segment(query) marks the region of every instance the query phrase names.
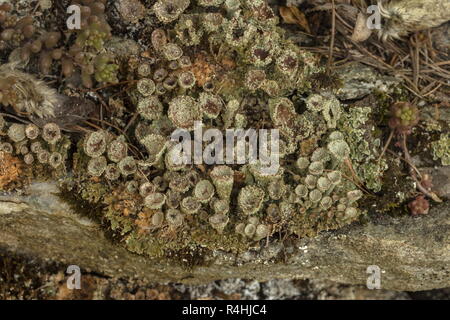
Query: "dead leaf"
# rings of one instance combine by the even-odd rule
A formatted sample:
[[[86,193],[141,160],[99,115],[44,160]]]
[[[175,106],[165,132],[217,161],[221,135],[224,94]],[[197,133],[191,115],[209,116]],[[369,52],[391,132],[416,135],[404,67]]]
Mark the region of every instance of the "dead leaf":
[[[359,11],[356,21],[355,25],[351,39],[356,42],[362,42],[368,39],[370,36],[372,32],[367,26],[367,19],[366,15],[360,12]]]
[[[301,10],[296,7],[292,6],[288,6],[284,7],[279,7],[279,11],[284,23],[289,24],[296,24],[299,26],[308,33],[311,33],[307,19],[303,12],[299,11]]]

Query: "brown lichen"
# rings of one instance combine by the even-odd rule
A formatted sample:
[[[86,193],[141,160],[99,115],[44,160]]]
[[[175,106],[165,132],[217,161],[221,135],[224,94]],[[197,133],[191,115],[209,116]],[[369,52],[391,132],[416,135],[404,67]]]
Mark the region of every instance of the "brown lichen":
[[[0,151],[0,190],[7,190],[10,184],[17,182],[22,178],[22,171],[23,163],[18,158],[11,155],[3,151]]]

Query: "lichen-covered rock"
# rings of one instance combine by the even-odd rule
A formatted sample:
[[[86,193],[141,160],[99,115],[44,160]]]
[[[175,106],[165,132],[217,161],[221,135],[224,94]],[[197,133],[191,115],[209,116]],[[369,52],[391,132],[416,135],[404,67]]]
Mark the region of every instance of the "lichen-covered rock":
[[[342,80],[343,84],[342,88],[338,89],[337,94],[338,98],[343,100],[360,99],[369,94],[375,90],[379,90],[383,92],[389,91],[389,88],[399,83],[399,80],[392,77],[382,76],[373,69],[356,62],[353,62],[339,70],[340,75],[342,75]]]

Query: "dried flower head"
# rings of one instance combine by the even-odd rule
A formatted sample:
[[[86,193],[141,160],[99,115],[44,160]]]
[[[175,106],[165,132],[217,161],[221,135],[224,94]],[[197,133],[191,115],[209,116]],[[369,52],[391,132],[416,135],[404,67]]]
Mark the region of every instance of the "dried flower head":
[[[194,86],[196,83],[196,79],[194,73],[190,71],[184,71],[186,72],[181,72],[178,76],[178,84],[179,84],[181,88],[188,89],[194,87]]]
[[[53,167],[53,168],[57,168],[63,164],[63,157],[61,153],[57,152],[52,152],[49,157],[48,161],[49,165]]]
[[[154,82],[150,79],[145,78],[140,80],[137,83],[137,88],[138,92],[144,96],[150,96],[155,92],[156,86]]]
[[[183,225],[184,220],[184,216],[179,210],[175,209],[168,209],[166,213],[166,220],[169,225],[170,226],[175,227],[179,227]]]
[[[14,150],[14,148],[12,144],[8,142],[4,142],[0,144],[0,151],[3,152],[10,154],[12,154]]]
[[[270,198],[274,200],[280,200],[283,196],[286,191],[286,186],[284,183],[283,179],[275,179],[270,182],[267,187],[267,191]]]
[[[346,141],[343,140],[343,137],[341,133],[337,131],[334,131],[329,137],[329,142],[327,146],[327,149],[333,157],[339,161],[343,161],[349,157],[350,153],[350,148]]]
[[[166,205],[170,208],[178,208],[182,199],[181,194],[180,192],[169,189],[166,193]]]
[[[248,71],[246,75],[245,84],[248,89],[252,91],[255,91],[261,87],[266,79],[266,74],[264,70],[257,69],[253,69]]]
[[[181,14],[186,10],[190,3],[190,0],[158,0],[153,7],[153,11],[159,20],[164,23],[169,23],[174,21],[178,19]]]
[[[108,165],[105,170],[104,174],[105,178],[111,181],[113,181],[119,179],[121,174],[116,164],[108,164]]]
[[[256,228],[254,236],[254,240],[257,241],[258,241],[265,238],[269,236],[270,230],[268,226],[263,224],[260,224],[256,226]]]
[[[34,163],[34,158],[33,154],[29,153],[25,155],[23,160],[25,164],[30,165]]]
[[[207,118],[215,119],[219,116],[223,108],[224,104],[220,96],[211,93],[203,92],[200,95],[199,99],[199,103],[200,109]]]
[[[182,57],[183,55],[183,50],[177,45],[173,43],[169,43],[165,45],[163,49],[163,53],[166,59],[170,61],[173,61],[178,59]]]
[[[183,193],[187,192],[191,187],[191,184],[189,180],[183,175],[175,174],[169,182],[169,188],[173,190],[178,192]]]
[[[221,214],[226,215],[229,211],[230,208],[229,203],[227,200],[217,199],[213,204],[213,209],[216,214]]]
[[[297,53],[291,50],[287,50],[282,53],[276,60],[276,64],[278,68],[281,72],[289,75],[294,74],[295,74],[299,66],[298,55]]]
[[[161,135],[155,134],[151,134],[146,136],[140,141],[141,143],[146,149],[148,153],[148,157],[146,161],[149,164],[153,164],[161,159],[166,149],[168,143],[167,138]]]
[[[151,41],[153,48],[157,51],[161,51],[167,43],[167,37],[166,32],[162,29],[158,28],[154,30],[153,29],[151,36]]]
[[[45,150],[42,150],[37,153],[37,159],[39,163],[43,164],[47,164],[49,160],[50,155],[49,151]]]

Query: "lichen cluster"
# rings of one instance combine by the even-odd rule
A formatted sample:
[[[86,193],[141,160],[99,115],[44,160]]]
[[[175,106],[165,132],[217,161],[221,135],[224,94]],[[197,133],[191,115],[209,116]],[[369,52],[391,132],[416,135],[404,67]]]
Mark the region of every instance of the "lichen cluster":
[[[59,100],[56,90],[48,87],[45,83],[26,73],[13,69],[7,64],[0,67],[0,104],[7,108],[11,108],[19,115],[24,116],[24,115],[35,118],[49,118],[55,116],[54,112]]]
[[[70,185],[71,190],[81,193],[88,202],[98,202],[99,198],[106,207],[104,214],[113,229],[122,236],[131,251],[159,256],[167,251],[192,246],[239,251],[278,232],[296,233],[301,236],[314,234],[322,230],[339,227],[357,219],[362,212],[356,204],[362,195],[351,167],[353,150],[349,143],[359,144],[365,134],[364,120],[357,120],[358,115],[348,113],[332,94],[311,94],[311,76],[323,72],[317,57],[303,50],[286,39],[271,8],[264,1],[246,1],[241,4],[230,1],[203,1],[196,12],[186,12],[189,1],[160,1],[151,8],[163,27],[153,29],[150,39],[151,57],[133,68],[135,84],[129,95],[135,105],[138,119],[131,129],[134,133],[132,140],[124,136],[115,136],[112,131],[100,130],[87,134],[78,145],[75,170],[82,185]],[[193,130],[195,121],[203,121],[203,128],[277,128],[281,132],[280,155],[282,166],[275,174],[262,173],[260,164],[196,166],[178,164],[173,161],[176,151],[169,135],[177,128]],[[359,133],[340,131],[340,119],[352,119]],[[111,192],[105,191],[105,182],[110,185]],[[300,104],[306,105],[306,110],[300,111]]]
[[[312,87],[318,78],[327,76],[318,56],[304,50],[286,37],[276,15],[264,0],[198,0],[194,6],[189,0],[157,0],[151,7],[153,24],[146,27],[149,37],[142,40],[142,51],[120,66],[120,70],[126,70],[126,89],[114,95],[124,98],[119,112],[115,110],[114,116],[102,118],[94,130],[72,139],[74,147],[68,155],[69,140],[54,123],[47,123],[41,129],[32,124],[4,123],[2,150],[17,156],[30,166],[47,166],[51,173],[71,170],[71,175],[64,179],[63,188],[80,202],[87,202],[89,207],[98,209],[100,217],[131,251],[156,257],[188,248],[220,249],[235,252],[245,250],[276,234],[314,235],[323,230],[339,228],[359,218],[365,211],[357,205],[365,190],[379,191],[382,186],[381,176],[386,169],[385,160],[378,161],[381,141],[375,132],[375,125],[370,119],[371,107],[348,108],[336,98],[334,89],[325,91]],[[96,83],[119,82],[117,58],[105,49],[105,41],[111,37],[111,30],[104,15],[105,1],[72,1],[82,5],[82,29],[73,32],[71,45],[55,32],[45,32],[20,44],[23,58],[31,58],[38,53],[42,73],[54,72],[53,61],[61,65],[63,75],[67,78],[79,74],[82,83],[89,88]],[[179,155],[170,135],[177,129],[193,130],[197,122],[202,122],[202,129],[278,129],[280,133],[279,157],[281,165],[276,172],[266,173],[259,162],[242,164],[181,164],[175,161]],[[399,121],[395,125],[404,130],[417,121],[411,109],[398,107],[394,112]],[[0,81],[0,103],[4,103],[10,86]]]
[[[431,143],[432,151],[434,160],[438,160],[439,159],[441,161],[442,165],[446,166],[450,165],[450,134],[448,133],[446,134],[441,134],[440,139]]]
[[[1,116],[0,123],[0,130],[2,136],[0,140],[0,150],[3,154],[7,154],[20,160],[23,168],[33,169],[29,173],[28,179],[33,177],[38,178],[50,176],[55,177],[60,177],[67,174],[67,166],[68,153],[71,143],[68,137],[63,135],[58,125],[50,122],[45,124],[41,129],[33,123],[25,124],[8,122]]]

